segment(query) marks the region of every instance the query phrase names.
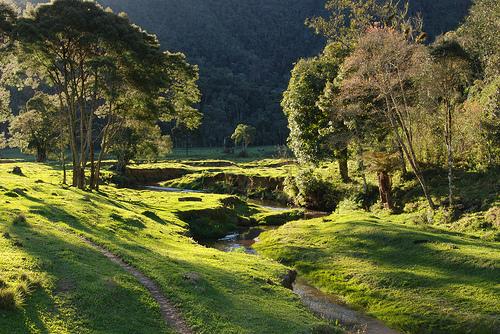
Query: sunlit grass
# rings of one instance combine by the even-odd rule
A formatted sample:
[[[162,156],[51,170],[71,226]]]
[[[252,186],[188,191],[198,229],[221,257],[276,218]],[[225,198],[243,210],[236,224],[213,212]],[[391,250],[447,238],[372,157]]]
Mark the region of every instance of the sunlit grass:
[[[339,296],[348,304],[379,318],[389,325],[406,333],[492,333],[499,330],[500,299],[499,295],[500,259],[500,244],[476,240],[463,235],[429,227],[425,228],[399,224],[391,220],[391,216],[378,217],[368,213],[348,212],[319,219],[291,222],[270,233],[264,233],[256,247],[262,253],[294,267],[310,282],[324,291]]]
[[[303,333],[322,323],[301,305],[297,297],[290,291],[279,285],[280,277],[285,271],[284,266],[264,258],[238,253],[225,253],[199,245],[189,237],[188,223],[180,219],[180,213],[193,209],[193,203],[178,201],[186,194],[179,194],[116,188],[104,185],[101,193],[88,193],[61,185],[61,171],[57,168],[31,163],[20,163],[24,176],[9,174],[15,164],[0,164],[0,176],[2,180],[0,191],[0,213],[1,275],[9,278],[8,286],[15,286],[19,272],[27,272],[36,277],[39,285],[26,291],[23,301],[0,317],[0,332],[16,333],[39,332],[49,328],[51,333],[153,333],[170,332],[162,323],[158,307],[147,292],[136,280],[78,239],[74,234],[81,234],[111,250],[155,280],[165,293],[180,310],[190,325],[199,333]],[[220,200],[228,195],[196,194],[203,200],[196,203],[196,211],[221,208]],[[197,280],[185,279],[189,273],[196,273]],[[10,192],[16,193],[15,197],[5,196]],[[9,233],[9,238],[1,237],[2,233]],[[261,215],[266,215],[266,211],[257,211]]]

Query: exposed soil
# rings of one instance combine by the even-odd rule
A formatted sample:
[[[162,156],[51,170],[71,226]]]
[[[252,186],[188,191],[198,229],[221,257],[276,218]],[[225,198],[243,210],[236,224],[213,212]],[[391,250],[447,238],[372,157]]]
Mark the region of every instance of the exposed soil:
[[[80,236],[80,239],[84,241],[88,245],[97,250],[111,261],[119,265],[123,269],[134,276],[150,293],[160,306],[160,310],[166,324],[174,329],[181,334],[192,334],[193,332],[185,322],[179,312],[163,294],[157,284],[134,267],[126,263],[119,257],[86,238]]]
[[[140,185],[149,184],[176,179],[190,173],[190,171],[186,169],[180,168],[161,168],[147,169],[127,168],[124,175],[128,184],[133,185],[142,184]]]
[[[196,167],[227,167],[238,166],[234,163],[229,161],[183,161],[183,164],[186,165]]]

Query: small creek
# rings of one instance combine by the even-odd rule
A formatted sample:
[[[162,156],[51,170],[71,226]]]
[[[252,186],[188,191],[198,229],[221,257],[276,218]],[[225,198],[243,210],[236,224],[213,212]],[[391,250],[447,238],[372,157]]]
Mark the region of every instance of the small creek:
[[[293,284],[293,290],[300,298],[302,303],[318,316],[333,322],[338,322],[346,329],[348,333],[385,334],[398,334],[398,332],[389,328],[380,321],[363,314],[348,307],[333,295],[327,294],[312,286],[299,277]],[[259,241],[259,235],[264,232],[275,230],[279,226],[255,226],[257,227],[244,228],[230,233],[216,241],[201,242],[202,245],[225,252],[240,251],[253,255],[258,255],[253,245]],[[276,211],[283,211],[291,209],[269,201],[249,200],[248,203],[260,206],[266,209]],[[189,189],[166,188],[154,186],[149,186],[144,188],[156,191],[191,193],[199,193],[202,191],[187,190]],[[310,219],[328,215],[329,213],[306,210],[304,219]]]

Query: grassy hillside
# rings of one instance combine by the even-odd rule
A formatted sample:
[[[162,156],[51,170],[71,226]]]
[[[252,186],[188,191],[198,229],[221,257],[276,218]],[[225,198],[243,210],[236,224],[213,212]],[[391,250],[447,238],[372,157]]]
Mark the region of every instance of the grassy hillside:
[[[405,333],[493,333],[500,331],[500,298],[498,280],[500,276],[500,244],[476,240],[463,235],[429,227],[421,228],[410,223],[404,224],[398,223],[402,217],[382,216],[359,212],[347,212],[319,219],[291,222],[270,233],[264,233],[256,247],[259,252],[296,268],[307,281],[324,291],[338,296],[346,303],[382,320],[388,325]]]
[[[285,267],[267,259],[238,253],[224,253],[198,245],[190,237],[188,223],[178,218],[193,210],[224,210],[221,201],[226,195],[200,194],[201,203],[182,202],[178,199],[187,195],[104,187],[101,193],[88,193],[63,187],[59,184],[61,173],[52,166],[29,163],[17,164],[23,169],[24,177],[9,173],[16,164],[0,164],[0,244],[3,251],[0,256],[1,299],[0,332],[17,333],[34,332],[69,333],[169,333],[161,321],[158,307],[144,289],[131,277],[74,236],[82,235],[105,247],[135,266],[159,284],[163,293],[178,307],[189,325],[199,333],[306,333],[322,323],[304,308],[292,292],[280,286],[280,278],[286,271]]]

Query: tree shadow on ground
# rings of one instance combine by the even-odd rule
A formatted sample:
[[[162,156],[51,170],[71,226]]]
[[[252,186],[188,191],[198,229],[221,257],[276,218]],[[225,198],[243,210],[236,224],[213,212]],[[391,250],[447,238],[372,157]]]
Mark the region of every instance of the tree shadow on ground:
[[[489,258],[488,254],[500,252],[500,245],[495,243],[481,242],[450,234],[438,234],[400,226],[359,220],[350,222],[352,228],[343,230],[341,239],[326,248],[323,254],[317,251],[305,261],[309,263],[314,259],[314,264],[309,269],[318,272],[325,270],[335,275],[347,272],[351,273],[345,282],[335,286],[341,287],[343,293],[363,299],[355,289],[359,287],[357,281],[350,282],[350,279],[361,280],[368,288],[361,292],[371,295],[389,307],[385,316],[389,318],[403,316],[395,313],[391,315],[392,309],[411,301],[413,295],[420,293],[422,299],[412,307],[420,309],[406,315],[416,319],[430,310],[419,304],[424,298],[429,297],[429,303],[439,303],[429,306],[435,316],[422,321],[420,328],[401,328],[413,332],[426,332],[447,333],[446,328],[462,328],[464,332],[485,333],[500,329],[500,318],[495,314],[495,302],[500,294],[498,283],[500,268],[494,259]],[[369,276],[356,268],[343,268],[336,273],[336,266],[347,261],[360,265],[364,263],[370,266]],[[297,263],[301,258],[292,260]],[[290,250],[292,254],[298,250]],[[481,253],[475,252],[480,248]]]
[[[90,248],[77,237],[69,232],[60,231],[59,227],[37,222],[35,225],[11,225],[7,231],[18,240],[22,241],[22,249],[39,261],[39,269],[55,279],[55,289],[51,291],[38,288],[33,296],[28,299],[26,308],[22,314],[23,320],[19,324],[32,323],[44,333],[49,333],[41,316],[49,316],[53,319],[60,319],[59,323],[69,332],[78,332],[82,327],[97,332],[131,332],[138,333],[165,332],[164,324],[155,307],[144,298],[149,294],[145,291],[137,293],[138,281],[131,285],[127,282],[136,280],[95,250]],[[15,313],[14,318],[22,316]],[[112,300],[112,305],[108,302]]]

